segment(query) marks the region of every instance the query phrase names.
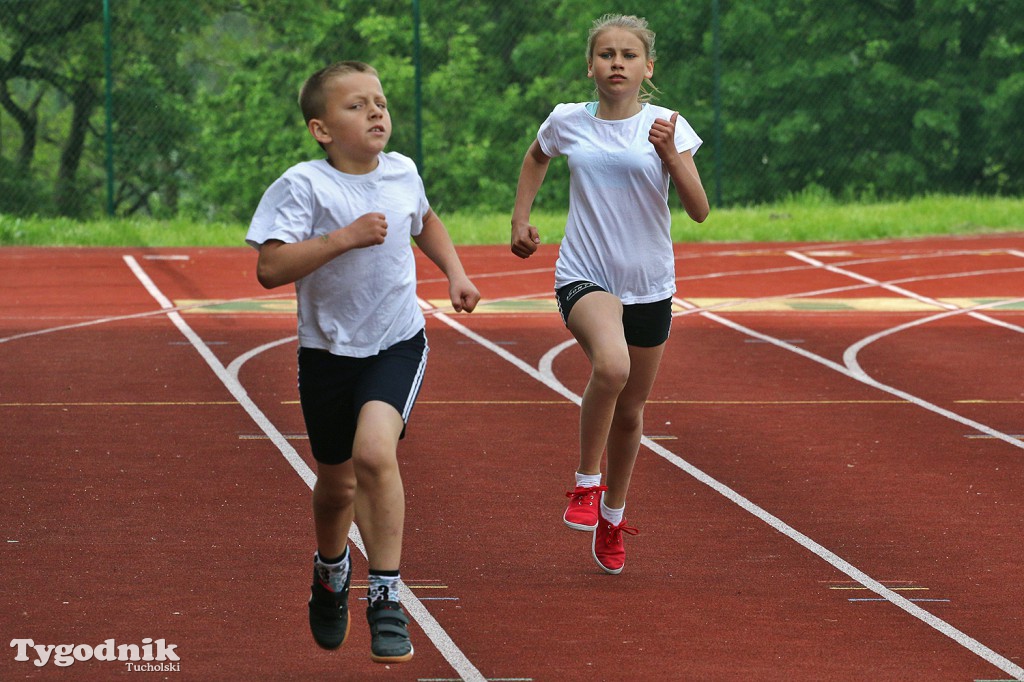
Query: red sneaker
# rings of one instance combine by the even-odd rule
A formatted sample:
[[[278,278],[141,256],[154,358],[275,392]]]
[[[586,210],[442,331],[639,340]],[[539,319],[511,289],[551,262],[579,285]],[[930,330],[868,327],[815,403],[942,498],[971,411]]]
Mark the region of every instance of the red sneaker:
[[[563,516],[563,520],[568,527],[583,531],[591,531],[597,527],[599,514],[598,507],[599,493],[606,490],[606,486],[596,486],[592,487],[577,487],[573,490],[566,493],[566,497],[571,499]]]
[[[622,534],[636,535],[640,532],[636,528],[627,526],[624,518],[620,524],[616,525],[599,516],[597,527],[594,530],[592,545],[592,553],[599,566],[606,572],[610,574],[619,574],[623,569],[625,561],[625,553]]]

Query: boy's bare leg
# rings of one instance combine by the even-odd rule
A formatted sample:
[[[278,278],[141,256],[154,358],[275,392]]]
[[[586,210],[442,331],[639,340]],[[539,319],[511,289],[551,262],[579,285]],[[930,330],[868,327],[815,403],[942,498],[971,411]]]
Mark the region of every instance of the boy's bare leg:
[[[337,465],[317,464],[317,478],[312,494],[313,513],[317,548],[321,556],[330,558],[342,556],[348,543],[348,536],[355,512],[356,473],[352,460]]]
[[[372,400],[364,405],[359,414],[353,452],[353,460],[357,482],[355,497],[356,520],[365,545],[370,568],[380,570],[398,570],[400,566],[405,510],[404,490],[397,459],[397,446],[403,426],[401,415],[390,404]]]
[[[407,630],[409,619],[398,603],[398,594],[391,592],[398,588],[405,509],[404,491],[397,459],[397,446],[403,426],[401,415],[393,406],[380,401],[370,401],[363,406],[358,419],[353,454],[357,480],[356,501],[356,520],[366,548],[370,571],[367,616],[371,637],[371,660],[385,664],[409,661],[413,655],[413,646]]]
[[[355,510],[355,478],[354,467],[351,461],[335,465],[317,463],[317,479],[313,491],[313,514],[319,561],[315,565],[308,607],[310,629],[317,644],[326,649],[336,649],[346,641],[350,626],[348,599],[351,574],[351,561],[329,567],[322,561],[335,562],[345,553]]]
[[[630,375],[630,357],[622,334],[622,304],[616,296],[603,292],[595,292],[586,295],[577,302],[570,313],[568,326],[591,362],[592,372],[582,399],[580,417],[580,462],[578,472],[585,474],[599,474],[601,461],[607,442],[617,400]]]

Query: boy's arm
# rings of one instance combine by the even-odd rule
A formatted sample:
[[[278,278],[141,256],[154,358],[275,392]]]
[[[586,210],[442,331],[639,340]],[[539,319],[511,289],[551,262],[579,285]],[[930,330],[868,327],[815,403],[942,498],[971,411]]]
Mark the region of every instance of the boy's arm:
[[[350,250],[383,243],[387,232],[386,217],[381,213],[367,213],[344,228],[300,242],[288,243],[272,239],[260,245],[257,267],[257,279],[263,287],[270,289],[293,282],[304,277],[343,253]]]
[[[550,159],[541,149],[538,141],[534,140],[524,158],[519,177],[515,202],[511,223],[511,251],[521,258],[527,258],[536,251],[540,243],[540,237],[537,228],[530,224],[529,219],[533,203],[546,175]]]
[[[431,209],[424,218],[422,231],[413,238],[417,245],[432,262],[436,264],[449,280],[449,292],[452,305],[456,312],[472,312],[480,299],[479,292],[469,279],[465,272],[449,235],[441,220]]]

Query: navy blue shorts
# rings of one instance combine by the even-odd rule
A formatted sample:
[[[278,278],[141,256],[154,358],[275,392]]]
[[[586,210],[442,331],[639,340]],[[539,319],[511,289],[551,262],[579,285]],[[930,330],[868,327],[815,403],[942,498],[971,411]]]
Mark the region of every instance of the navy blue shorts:
[[[639,347],[656,347],[666,342],[670,332],[672,316],[672,298],[650,303],[624,305],[622,318],[625,340],[628,345]],[[584,281],[577,281],[556,290],[556,299],[563,321],[567,326],[570,312],[573,306],[585,295],[597,291],[608,293],[604,288],[592,282]]]
[[[300,402],[314,460],[326,464],[340,464],[351,459],[358,416],[363,405],[370,401],[382,401],[393,406],[406,424],[421,386],[429,349],[426,342],[425,333],[422,329],[414,336],[368,358],[359,358],[335,355],[325,350],[300,347],[298,354],[298,378]],[[401,438],[406,434],[403,426]]]

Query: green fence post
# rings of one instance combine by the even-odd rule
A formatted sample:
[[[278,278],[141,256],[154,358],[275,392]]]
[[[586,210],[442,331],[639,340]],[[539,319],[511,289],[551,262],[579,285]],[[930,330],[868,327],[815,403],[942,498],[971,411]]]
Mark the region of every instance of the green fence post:
[[[721,76],[720,33],[720,23],[719,0],[712,0],[712,38],[713,60],[713,98],[714,120],[714,164],[715,186],[715,207],[721,207],[723,203],[722,196],[722,166],[724,137],[722,127]]]
[[[112,109],[112,60],[110,4],[109,0],[103,0],[104,42],[105,96],[105,137],[107,212],[109,216],[114,216],[114,173],[113,150]]]
[[[413,0],[414,62],[415,73],[414,86],[416,145],[416,160],[421,176],[424,172],[423,143],[422,102],[422,76],[420,44],[420,5],[419,0]]]

